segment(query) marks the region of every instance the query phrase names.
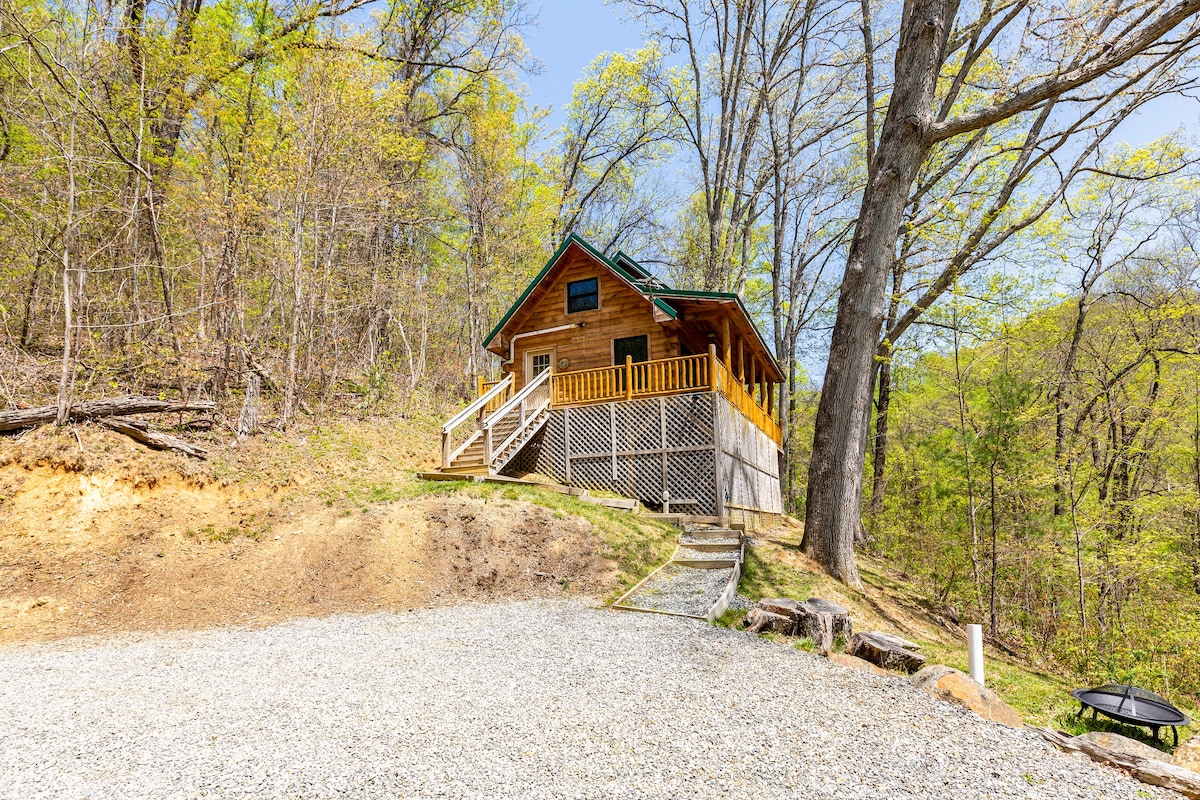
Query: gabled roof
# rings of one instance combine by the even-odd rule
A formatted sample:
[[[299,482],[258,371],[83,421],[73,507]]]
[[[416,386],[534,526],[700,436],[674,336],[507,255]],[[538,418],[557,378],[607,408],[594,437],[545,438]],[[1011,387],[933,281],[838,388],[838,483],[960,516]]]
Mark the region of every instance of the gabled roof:
[[[513,318],[560,259],[572,243],[582,248],[585,252],[672,320],[679,318],[679,310],[671,299],[729,304],[735,304],[777,372],[782,376],[782,371],[765,339],[761,335],[741,297],[734,293],[672,289],[659,281],[652,273],[624,252],[618,251],[611,260],[576,233],[570,233],[547,262],[484,340],[485,347],[489,346],[495,338]]]
[[[484,339],[485,348],[496,337],[528,299],[534,290],[551,270],[573,242],[576,244],[602,265],[608,268],[615,275],[672,319],[677,318],[677,312],[670,305],[647,294],[638,282],[652,276],[626,255],[624,268],[608,258],[576,233],[570,233],[512,306]]]

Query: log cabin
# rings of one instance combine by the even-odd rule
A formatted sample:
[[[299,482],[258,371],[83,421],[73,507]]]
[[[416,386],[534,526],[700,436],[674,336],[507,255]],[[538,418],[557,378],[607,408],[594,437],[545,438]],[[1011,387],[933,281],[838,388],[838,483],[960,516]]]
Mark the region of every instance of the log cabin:
[[[574,233],[567,238],[486,338],[485,347],[502,360],[499,380],[478,382],[478,398],[443,426],[442,472],[467,474],[542,475],[565,485],[634,497],[648,507],[757,525],[766,514],[774,518],[782,513],[780,484],[782,432],[774,414],[776,388],[785,376],[737,294],[671,289],[623,252],[609,258]]]

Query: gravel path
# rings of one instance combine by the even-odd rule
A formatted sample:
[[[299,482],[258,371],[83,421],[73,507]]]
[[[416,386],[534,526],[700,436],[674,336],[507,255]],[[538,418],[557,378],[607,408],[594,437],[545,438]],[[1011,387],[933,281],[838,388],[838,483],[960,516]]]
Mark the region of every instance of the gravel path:
[[[733,571],[732,569],[701,569],[669,564],[649,580],[632,596],[624,600],[623,604],[648,609],[698,616],[705,616],[728,584]]]
[[[693,536],[686,534],[680,536],[679,540],[681,545],[702,544],[711,544],[734,545],[739,543],[738,538],[708,538]]]
[[[739,554],[738,550],[699,550],[680,545],[676,549],[672,556],[672,560],[730,560],[737,561]]]
[[[1057,753],[1026,732],[1005,728],[929,698],[900,679],[847,670],[810,654],[691,620],[589,609],[576,601],[445,608],[404,615],[384,614],[300,620],[265,629],[135,636],[0,648],[0,798],[357,798],[426,797],[815,798],[1129,798],[1166,795],[1094,764]]]

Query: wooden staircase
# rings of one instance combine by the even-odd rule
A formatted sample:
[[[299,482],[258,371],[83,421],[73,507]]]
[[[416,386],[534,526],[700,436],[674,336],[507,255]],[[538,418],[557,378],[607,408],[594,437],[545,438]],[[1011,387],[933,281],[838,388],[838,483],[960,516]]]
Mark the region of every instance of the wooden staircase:
[[[512,383],[511,374],[449,421],[443,427],[443,453],[441,471],[448,474],[481,475],[496,474],[507,465],[545,424],[550,415],[549,370],[503,402],[491,414],[486,410],[509,393]],[[454,434],[469,422],[474,422],[474,430],[470,430],[464,442],[455,447],[453,443]]]

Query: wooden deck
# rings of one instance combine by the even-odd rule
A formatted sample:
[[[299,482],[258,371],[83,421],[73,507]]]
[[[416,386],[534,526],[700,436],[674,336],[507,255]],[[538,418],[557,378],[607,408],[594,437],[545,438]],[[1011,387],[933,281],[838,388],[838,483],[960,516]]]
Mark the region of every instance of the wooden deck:
[[[600,368],[556,373],[551,375],[550,396],[551,408],[571,408],[605,403],[709,391],[719,393],[778,445],[782,445],[782,431],[770,408],[771,397],[756,397],[748,391],[740,378],[719,358],[714,344],[706,354],[637,362],[627,358],[626,364]],[[501,395],[489,401],[487,412],[493,411],[505,402],[505,396]],[[499,382],[479,382],[480,397]]]

